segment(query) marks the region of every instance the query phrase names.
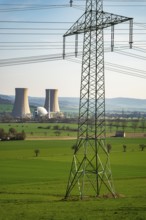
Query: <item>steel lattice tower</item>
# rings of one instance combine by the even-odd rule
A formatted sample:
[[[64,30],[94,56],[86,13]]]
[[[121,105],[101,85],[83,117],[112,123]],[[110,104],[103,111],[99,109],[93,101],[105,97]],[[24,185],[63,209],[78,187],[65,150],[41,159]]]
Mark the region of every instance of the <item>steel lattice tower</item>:
[[[114,39],[113,26],[123,22],[130,21],[130,48],[132,48],[132,23],[133,19],[126,17],[108,13],[103,11],[103,4],[102,0],[86,0],[86,7],[85,12],[64,35],[64,58],[65,56],[65,37],[72,35],[84,34],[83,45],[82,66],[79,110],[78,131],[77,140],[74,151],[73,159],[70,172],[65,198],[67,199],[71,194],[76,195],[80,195],[81,200],[85,196],[98,196],[106,193],[106,191],[116,197],[115,191],[112,182],[112,177],[109,159],[109,155],[107,151],[105,140],[106,139],[105,124],[105,93],[104,70],[104,48],[103,29],[112,26],[112,49],[113,51]],[[76,52],[77,54],[77,47]]]

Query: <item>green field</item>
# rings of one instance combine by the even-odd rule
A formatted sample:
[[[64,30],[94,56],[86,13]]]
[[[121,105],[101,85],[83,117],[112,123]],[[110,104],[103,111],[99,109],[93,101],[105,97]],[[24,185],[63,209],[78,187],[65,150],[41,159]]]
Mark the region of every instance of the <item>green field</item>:
[[[76,137],[77,133],[77,128],[78,126],[75,122],[74,124],[68,123],[39,123],[36,122],[32,123],[0,123],[0,128],[3,128],[7,133],[11,127],[17,130],[17,132],[22,132],[23,130],[26,134],[26,138],[29,139],[33,139],[41,137],[42,138],[50,138],[55,136],[64,137]],[[141,121],[136,122],[136,126],[134,130],[132,126],[132,121],[128,121],[130,122],[127,122],[127,127],[124,128],[124,130],[126,133],[126,135],[134,136],[141,135],[141,137],[146,137],[146,127],[141,127]],[[112,136],[116,134],[114,133],[118,130],[122,131],[123,129],[120,125],[119,125],[118,129],[114,124],[114,121],[111,129],[108,125],[108,123],[106,123],[106,130],[107,136]]]
[[[77,131],[76,132],[77,126],[77,124],[58,123],[1,123],[0,126],[0,128],[3,128],[7,133],[10,128],[14,128],[19,132],[25,131],[26,135],[27,138],[44,137],[61,136],[67,136],[65,137],[69,136],[76,137]],[[57,132],[55,131],[59,131],[59,135],[55,133]]]
[[[71,147],[74,143],[74,141],[61,141],[57,140],[47,141],[34,141],[0,142],[0,220],[33,220],[31,219],[39,220],[43,219],[50,220],[62,220],[66,219],[73,220],[93,220],[97,219],[106,220],[115,220],[119,219],[134,220],[146,220],[146,151],[139,151],[139,144],[145,143],[145,139],[131,139],[113,138],[106,140],[113,146],[110,154],[111,160],[111,165],[115,184],[116,192],[124,196],[120,198],[114,199],[96,198],[80,201],[63,201],[72,158],[73,150],[72,152]],[[36,157],[34,151],[35,149],[39,149],[40,153],[38,157]],[[127,152],[123,152],[122,145],[127,144]]]

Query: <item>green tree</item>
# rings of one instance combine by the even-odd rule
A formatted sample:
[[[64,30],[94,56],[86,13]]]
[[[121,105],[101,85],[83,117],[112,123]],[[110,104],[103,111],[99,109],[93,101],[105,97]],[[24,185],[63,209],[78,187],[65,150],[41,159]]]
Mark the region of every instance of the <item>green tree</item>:
[[[0,128],[0,139],[4,139],[6,135],[5,131],[3,130],[5,129]]]
[[[53,130],[59,130],[59,126],[58,125],[54,125],[53,128]]]
[[[60,136],[61,132],[62,131],[57,130],[54,132],[56,136]]]
[[[118,117],[114,122],[114,126],[116,127],[116,131],[118,131],[118,129],[120,126],[120,119]]]
[[[139,145],[139,146],[142,152],[143,150],[144,152],[144,148],[146,147],[146,145],[142,144]]]
[[[139,121],[137,120],[133,120],[132,123],[131,127],[133,128],[134,132],[135,133],[138,126]]]
[[[112,148],[111,144],[108,143],[107,146],[107,150],[109,154]]]
[[[123,145],[123,152],[126,152],[127,148],[127,146],[125,145]]]
[[[72,145],[72,149],[75,150],[77,150],[78,146],[76,143]]]
[[[35,149],[34,152],[36,157],[38,157],[39,153],[40,155],[40,150],[39,149]]]
[[[10,139],[14,140],[15,138],[16,140],[17,132],[15,128],[9,128],[9,135]]]
[[[17,140],[24,140],[26,137],[26,135],[24,131],[18,133],[16,133],[15,138]]]
[[[113,121],[111,120],[110,119],[108,123],[109,129],[109,131],[112,132],[113,125]]]
[[[142,132],[144,132],[146,125],[146,120],[144,118],[141,120],[141,124]]]
[[[15,128],[9,128],[9,133],[15,135],[17,132]]]
[[[124,120],[124,118],[121,122],[121,126],[123,129],[124,132],[125,130],[125,129],[127,126],[127,120]]]

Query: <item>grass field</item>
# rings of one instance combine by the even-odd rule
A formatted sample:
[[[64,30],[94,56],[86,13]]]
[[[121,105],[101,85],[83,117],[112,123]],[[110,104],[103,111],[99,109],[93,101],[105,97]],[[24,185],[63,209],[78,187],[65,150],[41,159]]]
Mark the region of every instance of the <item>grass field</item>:
[[[125,196],[117,199],[96,198],[82,201],[63,201],[64,196],[72,158],[73,151],[70,149],[74,142],[73,140],[67,141],[32,141],[0,142],[0,220],[44,220],[62,220],[66,219],[73,220],[115,220],[119,219],[134,220],[146,220],[146,151],[140,151],[138,145],[145,142],[145,139],[131,139],[114,138],[106,140],[112,145],[111,156],[111,163],[116,192]],[[35,157],[34,149],[39,149],[40,153],[38,157]],[[123,151],[122,147],[123,143],[127,145],[127,152],[121,152]]]
[[[20,132],[24,131],[26,134],[27,138],[43,137],[47,137],[58,136],[58,134],[56,134],[56,131],[60,131],[59,136],[72,136],[76,137],[77,131],[74,129],[77,129],[77,124],[73,124],[57,123],[1,123],[0,126],[0,128],[2,128],[6,131],[7,131],[11,128],[15,128],[18,132]],[[57,127],[59,128],[56,128]]]
[[[62,137],[76,137],[77,133],[77,129],[78,125],[75,123],[76,124],[66,123],[1,123],[0,126],[0,128],[2,128],[7,132],[8,132],[10,128],[14,128],[18,131],[16,132],[20,132],[24,131],[26,134],[26,138],[28,139],[45,138],[50,138],[55,136]],[[135,137],[140,135],[142,137],[146,137],[146,128],[144,129],[143,130],[140,126],[140,122],[138,123],[137,124],[137,128],[136,126],[135,131],[132,127],[132,122],[128,122],[126,127],[125,130],[127,136],[135,136]],[[106,125],[106,130],[107,136],[111,136],[116,134],[115,133],[117,130],[116,126],[113,126],[111,130],[108,125],[107,127]],[[121,127],[117,127],[119,128],[117,129],[122,131],[124,129]]]

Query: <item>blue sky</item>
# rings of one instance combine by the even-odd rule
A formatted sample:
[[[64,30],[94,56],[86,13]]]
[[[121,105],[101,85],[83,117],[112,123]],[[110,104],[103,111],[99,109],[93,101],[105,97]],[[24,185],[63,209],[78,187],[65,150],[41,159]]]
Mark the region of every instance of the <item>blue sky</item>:
[[[45,96],[45,89],[53,88],[59,90],[59,97],[79,97],[81,70],[81,63],[77,63],[66,60],[61,60],[59,61],[53,61],[23,65],[0,67],[0,94],[15,95],[15,87],[25,87],[29,89],[29,96],[39,96],[41,97]],[[72,24],[32,24],[4,23],[0,22],[0,28],[44,28],[40,33],[60,33],[60,35],[37,35],[39,31],[35,30],[36,35],[21,35],[1,34],[0,37],[0,42],[5,42],[4,44],[1,43],[0,47],[1,51],[0,55],[0,59],[46,55],[50,55],[54,53],[62,53],[62,35]],[[146,99],[146,79],[138,78],[110,71],[105,68],[105,75],[106,97],[128,97]],[[5,12],[1,12],[0,17],[0,21],[37,21],[60,22],[58,21],[69,22],[75,21],[83,14],[83,10],[67,7],[65,8],[59,8],[40,10],[36,10]],[[112,3],[104,2],[106,11],[129,17],[133,17],[135,22],[145,22],[145,15],[146,3],[144,7],[131,6],[139,3],[131,3],[127,6],[120,7],[110,6],[112,7],[106,6]],[[107,52],[105,54],[105,63],[109,62],[112,63],[142,70],[146,70],[146,65],[144,59],[137,59],[134,57],[124,56],[123,54]],[[69,0],[43,1],[35,0],[4,1],[0,0],[0,4],[20,4],[24,5],[29,4],[68,4]],[[33,44],[30,45],[33,50],[28,49],[28,44],[19,44],[24,47],[21,51],[17,43],[17,50],[13,50],[14,47],[7,47],[10,46],[6,42],[41,42],[34,45],[38,47],[34,49]],[[114,38],[118,41],[125,41],[124,45],[128,45],[128,35],[122,35],[119,29],[119,34]],[[0,33],[23,32],[23,33],[30,32],[27,30],[4,30],[0,29]],[[134,39],[136,42],[145,40],[145,35],[135,34]],[[124,51],[140,55],[144,57],[145,53],[133,50],[125,49]],[[46,31],[46,28],[51,29],[56,28],[64,29],[62,30],[54,31],[56,30]],[[118,28],[120,29],[128,29],[128,26],[122,25]],[[51,42],[48,44],[45,43],[42,50],[40,48],[43,42]],[[82,4],[85,2],[74,1],[74,4]],[[142,26],[142,30],[138,29],[138,32],[146,32]],[[107,35],[108,31],[105,31],[105,42],[107,39]],[[1,46],[7,46],[3,51]],[[74,37],[68,40],[70,41],[74,41]],[[110,43],[107,43],[107,47],[110,47]],[[2,5],[0,5],[0,9],[2,9]],[[136,26],[133,27],[136,31]],[[118,3],[113,2],[114,5]]]

